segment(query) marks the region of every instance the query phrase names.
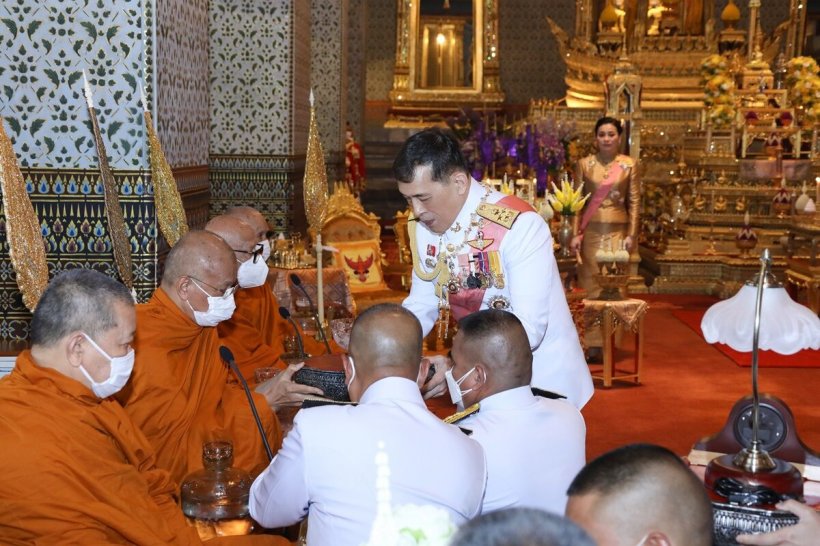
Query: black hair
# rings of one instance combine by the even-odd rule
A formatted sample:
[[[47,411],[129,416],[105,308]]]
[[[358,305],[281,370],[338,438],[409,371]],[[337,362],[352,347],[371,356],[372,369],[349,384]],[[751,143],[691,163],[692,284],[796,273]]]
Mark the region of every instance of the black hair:
[[[613,117],[605,116],[597,120],[594,132],[597,136],[598,131],[601,126],[609,124],[613,125],[616,129],[620,136],[623,132],[623,127],[620,121]]]
[[[431,127],[423,130],[407,139],[400,150],[393,164],[393,174],[398,181],[407,183],[412,182],[416,168],[420,166],[430,166],[432,170],[432,180],[437,181],[442,181],[454,172],[459,171],[469,174],[469,169],[466,161],[461,152],[460,145],[452,131],[436,127]]]
[[[594,542],[585,531],[569,519],[537,509],[517,507],[500,510],[484,514],[468,522],[461,527],[453,538],[450,546],[594,546]]]
[[[77,268],[60,273],[51,281],[41,297],[34,311],[31,326],[31,341],[33,345],[50,346],[74,332],[81,331],[92,337],[108,330],[116,325],[117,316],[113,304],[118,301],[130,305],[134,304],[133,299],[128,289],[121,283],[99,272],[89,269]]]

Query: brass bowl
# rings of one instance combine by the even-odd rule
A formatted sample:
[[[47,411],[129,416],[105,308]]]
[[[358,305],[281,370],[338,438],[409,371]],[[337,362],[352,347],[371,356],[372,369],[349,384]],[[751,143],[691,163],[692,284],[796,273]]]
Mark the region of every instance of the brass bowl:
[[[595,278],[602,289],[597,298],[599,300],[616,301],[625,299],[625,292],[629,279],[629,275],[622,274],[604,275],[598,274]]]

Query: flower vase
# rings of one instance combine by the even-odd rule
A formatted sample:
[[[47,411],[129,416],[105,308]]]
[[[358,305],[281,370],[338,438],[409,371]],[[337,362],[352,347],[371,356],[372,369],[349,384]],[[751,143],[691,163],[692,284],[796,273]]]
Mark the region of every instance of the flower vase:
[[[572,221],[572,215],[565,214],[561,216],[561,224],[557,232],[557,236],[560,247],[559,255],[562,257],[567,257],[571,256],[571,249],[570,247],[574,231]]]

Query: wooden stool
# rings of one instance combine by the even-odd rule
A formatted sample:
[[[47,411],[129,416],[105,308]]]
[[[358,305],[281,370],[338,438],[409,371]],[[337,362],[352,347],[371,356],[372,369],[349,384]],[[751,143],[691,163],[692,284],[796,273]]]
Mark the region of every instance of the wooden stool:
[[[643,328],[644,318],[648,305],[644,300],[627,299],[618,301],[584,300],[586,317],[592,316],[594,322],[600,321],[603,340],[603,368],[600,374],[591,374],[593,379],[602,380],[604,388],[611,388],[613,380],[632,380],[639,385],[643,359]],[[632,370],[618,370],[614,364],[615,335],[618,324],[625,324],[635,333],[635,349]]]

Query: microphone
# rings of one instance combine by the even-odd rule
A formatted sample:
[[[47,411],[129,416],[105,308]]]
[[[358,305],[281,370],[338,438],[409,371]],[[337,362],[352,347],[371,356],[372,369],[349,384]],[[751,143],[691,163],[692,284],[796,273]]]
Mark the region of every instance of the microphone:
[[[308,293],[302,283],[301,279],[295,273],[291,273],[289,277],[291,281],[305,296],[309,303],[310,309],[318,327],[322,340],[326,348],[327,355],[332,352],[322,324],[319,323],[319,318],[315,307]]]
[[[219,351],[222,360],[227,363],[240,382],[245,392],[255,421],[263,443],[264,448],[270,460],[273,460],[273,454],[267,438],[250,391],[246,381],[236,366],[233,355],[230,349],[224,346],[220,346]]]
[[[299,355],[302,359],[307,357],[304,348],[300,330],[299,330],[298,326],[292,317],[291,314],[287,308],[283,306],[279,306],[279,312],[280,316],[291,324],[294,330],[296,335],[299,351]]]

